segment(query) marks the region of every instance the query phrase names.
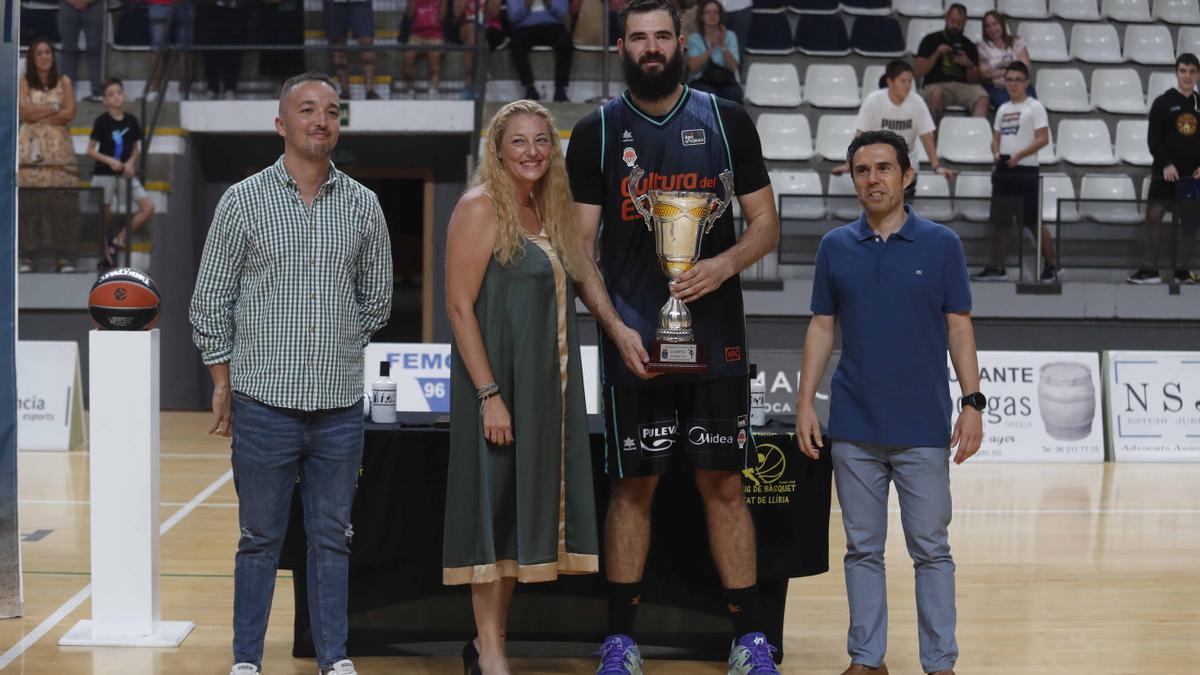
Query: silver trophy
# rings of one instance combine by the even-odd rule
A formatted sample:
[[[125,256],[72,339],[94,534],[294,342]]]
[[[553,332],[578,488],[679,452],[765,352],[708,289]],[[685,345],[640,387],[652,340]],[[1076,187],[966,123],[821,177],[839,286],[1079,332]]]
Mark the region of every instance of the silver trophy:
[[[662,269],[669,278],[668,287],[674,286],[678,277],[692,267],[699,260],[702,240],[726,209],[734,196],[732,172],[727,169],[718,174],[725,191],[724,201],[712,192],[650,190],[639,195],[637,187],[644,175],[642,167],[632,165],[628,186],[633,204],[654,236],[656,253]],[[708,370],[703,361],[702,347],[694,342],[691,313],[685,304],[672,294],[659,313],[659,320],[647,370],[654,372],[700,372]]]

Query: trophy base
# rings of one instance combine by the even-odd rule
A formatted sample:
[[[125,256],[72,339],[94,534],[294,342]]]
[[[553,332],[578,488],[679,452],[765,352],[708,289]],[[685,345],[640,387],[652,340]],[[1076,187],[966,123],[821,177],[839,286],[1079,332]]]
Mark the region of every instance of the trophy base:
[[[703,351],[701,345],[688,342],[669,342],[658,340],[653,340],[650,352],[650,360],[646,365],[646,371],[660,373],[702,373],[707,371],[708,367],[703,361]]]

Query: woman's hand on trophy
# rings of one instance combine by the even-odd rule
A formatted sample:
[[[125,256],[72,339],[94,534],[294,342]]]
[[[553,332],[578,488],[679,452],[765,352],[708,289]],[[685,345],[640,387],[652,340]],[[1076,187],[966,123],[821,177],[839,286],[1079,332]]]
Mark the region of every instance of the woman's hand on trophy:
[[[623,325],[615,329],[616,335],[612,336],[615,344],[620,352],[623,360],[627,368],[641,379],[650,379],[660,374],[646,371],[645,365],[649,360],[649,356],[644,347],[640,334],[636,330]]]
[[[728,262],[720,257],[701,259],[690,269],[678,277],[671,286],[673,295],[680,300],[686,303],[694,301],[715,290],[735,273]]]
[[[490,443],[501,446],[510,445],[513,441],[512,423],[510,414],[500,395],[493,395],[487,399],[484,405],[483,416],[484,433],[485,437]]]

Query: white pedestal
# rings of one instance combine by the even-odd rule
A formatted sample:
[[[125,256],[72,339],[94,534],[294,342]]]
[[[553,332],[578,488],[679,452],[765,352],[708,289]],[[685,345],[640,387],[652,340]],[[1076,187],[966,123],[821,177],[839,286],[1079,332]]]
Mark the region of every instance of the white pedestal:
[[[160,358],[158,330],[130,332],[92,330],[89,337],[90,361],[91,444],[90,448],[92,621],[82,620],[61,639],[59,645],[177,647],[194,627],[191,622],[161,622],[160,617],[159,576],[159,454]]]

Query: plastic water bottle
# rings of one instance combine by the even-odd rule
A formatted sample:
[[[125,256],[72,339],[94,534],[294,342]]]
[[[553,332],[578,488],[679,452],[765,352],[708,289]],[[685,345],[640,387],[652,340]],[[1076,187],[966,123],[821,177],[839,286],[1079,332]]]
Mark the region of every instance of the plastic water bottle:
[[[371,421],[377,423],[393,423],[397,422],[396,403],[397,384],[389,378],[390,372],[390,361],[381,361],[379,368],[380,379],[373,382],[371,388]]]

